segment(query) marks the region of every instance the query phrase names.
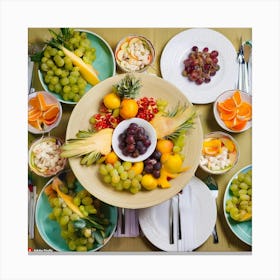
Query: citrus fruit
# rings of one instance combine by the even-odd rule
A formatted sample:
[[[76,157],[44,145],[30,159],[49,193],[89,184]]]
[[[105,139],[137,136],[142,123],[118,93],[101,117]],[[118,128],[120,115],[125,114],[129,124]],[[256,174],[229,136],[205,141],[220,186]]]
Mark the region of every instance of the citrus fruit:
[[[209,140],[204,140],[203,145],[203,150],[204,154],[211,155],[216,155],[221,152],[221,144],[222,144],[220,139],[211,139]]]
[[[245,102],[243,102],[239,107],[237,110],[237,118],[240,120],[250,120],[252,116],[252,107],[249,103]]]
[[[49,120],[54,118],[58,115],[59,111],[59,107],[55,104],[56,105],[52,105],[48,110],[43,113],[43,117],[45,120]]]
[[[118,161],[118,157],[115,152],[111,151],[113,152],[111,152],[108,154],[106,156],[105,162],[108,163],[113,164]]]
[[[136,116],[138,112],[138,105],[136,100],[132,99],[123,99],[120,106],[120,115],[123,119],[127,119],[132,118]]]
[[[116,109],[120,107],[120,97],[115,93],[109,93],[105,95],[103,99],[103,102],[106,107],[106,108],[111,109]]]
[[[141,184],[144,188],[148,190],[152,190],[156,188],[158,184],[157,179],[156,179],[150,174],[146,174],[142,177]]]
[[[170,154],[167,158],[165,162],[164,163],[164,167],[168,172],[173,173],[177,173],[181,171],[183,162],[181,156],[178,154],[173,154],[175,155]]]
[[[232,99],[234,102],[236,106],[237,107],[241,105],[242,101],[240,91],[235,91],[233,95],[232,94]]]
[[[236,114],[236,110],[229,112],[220,112],[220,118],[223,120],[230,120],[234,118],[235,118]]]
[[[136,175],[141,174],[143,171],[144,167],[144,163],[141,161],[142,162],[137,162],[133,164],[133,165],[130,169],[130,170],[134,170]]]
[[[171,153],[173,149],[173,147],[174,145],[172,141],[165,139],[162,139],[158,140],[156,147],[157,150],[163,154],[167,153]]]

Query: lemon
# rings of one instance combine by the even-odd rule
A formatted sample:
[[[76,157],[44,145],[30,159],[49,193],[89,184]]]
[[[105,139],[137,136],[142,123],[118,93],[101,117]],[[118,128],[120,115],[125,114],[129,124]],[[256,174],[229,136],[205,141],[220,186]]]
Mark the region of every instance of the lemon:
[[[148,190],[152,190],[156,188],[158,184],[157,178],[156,180],[151,174],[145,174],[142,178],[141,183],[144,188]]]
[[[181,171],[182,170],[182,166],[183,162],[181,156],[178,154],[171,155],[171,153],[167,158],[164,163],[164,166],[167,171],[171,173],[177,173]]]
[[[105,95],[103,99],[103,102],[106,107],[106,108],[111,109],[115,109],[119,108],[121,103],[120,98],[116,93],[109,93]]]

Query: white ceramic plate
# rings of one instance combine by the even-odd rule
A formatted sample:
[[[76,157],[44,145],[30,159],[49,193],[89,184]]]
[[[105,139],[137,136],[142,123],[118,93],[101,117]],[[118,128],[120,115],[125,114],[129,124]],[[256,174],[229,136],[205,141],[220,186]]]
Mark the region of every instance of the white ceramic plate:
[[[162,77],[176,85],[186,96],[190,102],[198,104],[205,104],[214,102],[218,95],[228,89],[235,88],[238,74],[238,65],[236,59],[237,54],[231,42],[222,34],[213,30],[200,28],[186,30],[176,35],[168,42],[163,51],[161,56],[160,65]],[[197,46],[200,50],[205,47],[209,47],[209,51],[216,50],[219,52],[218,58],[219,60],[220,69],[208,84],[204,83],[200,85],[196,85],[195,83],[188,80],[188,78],[183,76],[182,73],[184,69],[184,62],[191,50],[192,46]]]
[[[178,216],[176,211],[178,204],[176,196],[173,198],[174,216],[174,244],[169,244],[169,214],[170,200],[164,202],[156,206],[139,210],[139,223],[144,234],[148,239],[152,243],[161,250],[172,252],[179,251],[190,251],[195,249],[202,245],[209,237],[214,227],[216,221],[217,213],[216,205],[210,190],[208,188],[201,180],[196,177],[193,177],[183,190],[181,205],[185,205],[185,211],[181,211],[181,218],[184,222],[182,227],[183,239],[185,238],[184,243],[184,248],[179,247],[179,243],[176,237],[177,235]]]

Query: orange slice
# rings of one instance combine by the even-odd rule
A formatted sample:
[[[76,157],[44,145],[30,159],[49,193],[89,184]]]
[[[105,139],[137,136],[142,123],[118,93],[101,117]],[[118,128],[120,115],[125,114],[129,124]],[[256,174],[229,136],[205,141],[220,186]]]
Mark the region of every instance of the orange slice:
[[[208,140],[205,140],[203,143],[203,152],[208,155],[217,155],[221,150],[221,144],[222,144],[220,139],[212,139]]]
[[[34,121],[29,121],[29,124],[33,127],[39,130],[43,130],[42,123],[41,119],[37,119]]]
[[[218,112],[222,112],[229,113],[233,111],[235,111],[235,107],[234,109],[225,107],[224,102],[218,102],[217,104],[217,108]]]
[[[58,113],[57,115],[52,118],[53,119],[47,119],[49,120],[45,119],[44,122],[47,126],[48,124],[48,126],[53,124],[53,122],[54,124],[58,117]]]
[[[220,118],[224,121],[225,119],[225,121],[234,119],[236,115],[236,110],[229,112],[220,112]]]
[[[236,105],[233,99],[231,98],[229,98],[227,99],[222,102],[221,102],[223,107],[227,110],[230,111],[232,111],[236,109]]]
[[[59,109],[57,105],[52,105],[48,110],[43,113],[43,115],[42,115],[44,120],[49,120],[54,118],[58,115],[59,111]]]
[[[233,95],[232,94],[232,99],[234,102],[237,108],[238,107],[241,105],[242,101],[242,100],[241,96],[240,91],[235,91]]]
[[[231,128],[232,130],[239,131],[245,128],[246,124],[247,124],[247,120],[238,120],[236,117],[235,121],[236,120]]]
[[[30,109],[28,112],[28,121],[34,121],[40,117],[41,117],[42,113],[40,110],[36,109]]]
[[[240,120],[251,120],[252,116],[252,108],[251,104],[247,103],[248,102],[243,102],[239,107],[237,110],[237,118]]]

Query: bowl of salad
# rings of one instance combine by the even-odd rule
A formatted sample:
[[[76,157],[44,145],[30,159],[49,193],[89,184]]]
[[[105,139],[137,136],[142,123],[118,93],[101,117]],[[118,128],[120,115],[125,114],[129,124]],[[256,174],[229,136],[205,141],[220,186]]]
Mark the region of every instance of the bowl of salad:
[[[119,68],[122,72],[142,72],[146,70],[149,66],[153,64],[155,56],[155,51],[153,45],[150,40],[143,36],[135,35],[128,35],[119,41],[116,47],[115,52],[115,59],[117,64]]]
[[[63,142],[62,140],[56,137],[49,136],[47,137],[43,137],[34,141],[31,146],[29,150],[29,166],[31,170],[38,175],[44,177],[49,177],[55,175],[59,172],[64,169],[66,163],[66,159],[61,157],[60,155]]]
[[[208,173],[213,174],[221,174],[225,173],[231,169],[237,164],[239,157],[239,147],[237,141],[230,135],[224,132],[216,131],[217,132],[212,132],[204,136],[202,151],[200,159],[200,164],[199,164],[202,169]]]

